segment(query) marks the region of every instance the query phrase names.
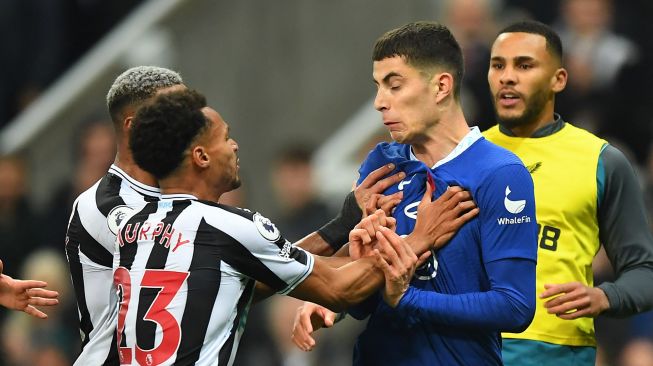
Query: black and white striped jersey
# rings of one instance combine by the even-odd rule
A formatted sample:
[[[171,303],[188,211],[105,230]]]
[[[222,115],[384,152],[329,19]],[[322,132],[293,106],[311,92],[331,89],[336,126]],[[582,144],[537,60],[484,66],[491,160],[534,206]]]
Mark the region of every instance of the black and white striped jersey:
[[[147,204],[142,210],[123,222],[119,231],[114,260],[114,281],[120,297],[117,334],[121,364],[133,365],[232,365],[245,323],[256,280],[261,281],[283,295],[289,292],[311,274],[314,261],[312,255],[294,246],[286,240],[269,220],[257,213],[197,199],[191,195],[163,195],[160,201]]]
[[[114,311],[117,299],[113,282],[113,275],[112,263],[118,226],[123,219],[132,213],[139,210],[148,202],[157,200],[160,194],[159,189],[142,184],[129,176],[113,164],[105,176],[76,199],[69,222],[66,237],[66,252],[77,302],[80,321],[80,334],[82,338],[82,351],[75,364],[80,365],[89,365],[114,364],[118,364],[117,350],[114,337],[116,321]]]

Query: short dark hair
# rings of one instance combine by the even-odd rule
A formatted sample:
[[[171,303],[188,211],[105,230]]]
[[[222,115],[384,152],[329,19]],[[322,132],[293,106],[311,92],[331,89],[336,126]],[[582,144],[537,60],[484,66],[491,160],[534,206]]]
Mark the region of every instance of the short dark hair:
[[[562,62],[563,54],[563,49],[561,40],[558,34],[549,26],[541,22],[530,20],[522,21],[509,25],[501,30],[497,35],[498,36],[504,33],[526,33],[540,35],[544,37],[546,41],[546,47],[548,51]]]
[[[430,67],[441,67],[452,74],[454,78],[454,98],[459,99],[461,85],[464,72],[464,67],[462,51],[460,46],[448,28],[440,23],[420,21],[410,23],[387,32],[376,41],[373,53],[373,61],[380,61],[386,58],[397,56],[403,57],[408,64],[419,69]]]
[[[160,94],[150,103],[145,105],[139,109],[132,122],[129,145],[136,163],[144,170],[148,172],[158,179],[165,178],[178,168],[183,160],[186,151],[194,140],[208,128],[210,122],[201,110],[206,106],[206,98],[201,94],[193,90],[184,90]]]

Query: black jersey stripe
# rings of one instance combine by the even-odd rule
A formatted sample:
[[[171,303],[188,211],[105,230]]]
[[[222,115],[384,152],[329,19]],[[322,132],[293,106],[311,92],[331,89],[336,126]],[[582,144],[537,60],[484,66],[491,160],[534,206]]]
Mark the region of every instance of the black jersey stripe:
[[[144,320],[146,312],[148,311],[161,290],[161,288],[141,288],[137,313],[136,332],[137,344],[142,349],[153,349],[155,346],[155,337],[157,326],[155,322]],[[171,239],[164,239],[164,235],[162,234],[156,237],[146,265],[146,269],[165,269],[166,262],[170,251]],[[186,209],[192,202],[187,200],[185,201],[173,201],[172,208],[161,221],[165,232],[165,228],[171,228],[174,223],[177,219],[182,211]],[[146,217],[140,222],[145,221]],[[165,247],[164,243],[168,244]]]
[[[108,172],[103,179],[99,183],[96,192],[96,201],[97,207],[103,216],[107,217],[112,209],[118,206],[125,205],[125,202],[119,193],[122,185],[122,178]]]
[[[188,292],[184,314],[181,321],[182,337],[177,356],[177,364],[184,365],[194,365],[200,357],[201,350],[221,282],[220,254],[215,245],[205,245],[213,240],[211,233],[212,229],[203,218],[197,230],[193,255],[189,269],[190,275],[187,281]]]
[[[113,254],[98,242],[91,236],[83,225],[79,214],[78,207],[76,207],[73,217],[69,225],[67,234],[68,240],[67,247],[73,245],[75,250],[79,249],[82,253],[95,263],[99,264],[108,268],[112,268]],[[74,259],[79,262],[79,256]]]
[[[83,271],[81,262],[79,256],[80,241],[75,237],[66,236],[66,252],[68,259],[72,282],[77,301],[78,308],[80,316],[80,331],[83,333],[82,348],[88,343],[90,334],[94,328],[90,316],[89,310],[86,301],[84,282]],[[74,210],[74,215],[69,226],[69,234],[70,232],[70,227],[81,227],[81,223],[79,218],[79,214],[75,205]]]
[[[219,254],[223,261],[245,275],[262,282],[274,289],[276,292],[286,288],[287,284],[257,258],[242,244],[237,240],[219,229],[209,226],[209,230],[211,230],[212,242],[216,244]]]
[[[198,200],[202,203],[211,206],[220,208],[226,211],[248,219],[253,221],[254,212],[250,210],[232,206],[230,206],[214,202],[205,200]]]
[[[124,267],[129,270],[130,270],[133,264],[138,248],[136,243],[129,244],[124,236],[127,234],[123,229],[117,234],[121,236],[121,242],[126,244],[120,248],[120,259],[119,266]],[[148,217],[148,216],[157,211],[158,205],[155,201],[147,204],[137,213],[130,218],[124,226],[131,224],[132,228],[136,223],[145,221]]]
[[[231,329],[231,334],[223,346],[220,350],[218,360],[218,365],[228,365],[232,352],[237,352],[233,348],[237,331],[243,316],[247,311],[254,291],[255,281],[251,280],[250,279],[239,299],[237,307],[237,314],[233,322]]]

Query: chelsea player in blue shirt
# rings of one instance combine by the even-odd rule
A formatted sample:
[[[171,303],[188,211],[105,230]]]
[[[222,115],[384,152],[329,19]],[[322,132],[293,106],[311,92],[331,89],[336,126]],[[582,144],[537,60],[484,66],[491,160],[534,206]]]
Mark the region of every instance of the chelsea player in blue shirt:
[[[535,308],[535,280],[537,227],[532,179],[520,160],[512,153],[485,140],[478,129],[468,127],[460,105],[460,81],[463,76],[463,61],[460,46],[446,27],[431,22],[415,22],[388,32],[376,41],[374,52],[373,79],[378,88],[374,104],[395,142],[379,144],[368,156],[360,168],[361,180],[379,166],[391,162],[407,175],[400,183],[387,189],[386,194],[403,191],[403,199],[394,211],[398,234],[407,235],[414,229],[417,207],[427,187],[426,181],[434,181],[435,197],[441,194],[450,186],[461,186],[470,191],[481,213],[464,225],[445,247],[435,250],[429,260],[417,270],[410,283],[387,283],[385,290],[350,311],[357,318],[370,317],[367,327],[359,337],[354,352],[354,365],[502,365],[500,331],[521,332],[531,323]],[[294,338],[297,344],[311,344],[310,333],[324,324],[331,325],[333,315],[321,308],[309,305],[302,307],[296,321]],[[356,252],[369,253],[371,249],[357,248]]]

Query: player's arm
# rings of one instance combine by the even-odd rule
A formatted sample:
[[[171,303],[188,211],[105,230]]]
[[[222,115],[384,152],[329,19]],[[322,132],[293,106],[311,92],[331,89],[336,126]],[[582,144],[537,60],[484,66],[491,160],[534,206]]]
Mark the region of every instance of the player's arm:
[[[385,190],[405,177],[405,173],[401,172],[388,176],[394,168],[394,164],[386,164],[375,170],[370,174],[346,196],[341,212],[333,219],[318,230],[297,242],[297,246],[311,253],[323,256],[329,256],[335,253],[347,242],[349,233],[364,215],[375,211],[377,207],[381,207],[389,215],[392,208],[398,204],[401,199],[401,192],[388,196],[382,196]]]
[[[386,284],[384,298],[388,304],[386,312],[392,307],[408,321],[412,323],[427,322],[457,328],[484,329],[515,332],[520,332],[526,329],[532,320],[535,309],[535,286],[534,281],[536,264],[534,260],[518,258],[508,258],[486,263],[486,270],[492,286],[488,291],[453,295],[421,290],[410,286],[404,293],[396,288],[397,284]],[[394,288],[394,292],[387,291]]]
[[[310,275],[291,292],[291,296],[325,306],[333,311],[341,311],[352,305],[365,299],[383,284],[384,277],[376,264],[382,252],[390,266],[399,276],[406,275],[413,271],[417,262],[417,258],[408,244],[395,233],[386,227],[382,227],[376,233],[377,244],[379,251],[375,251],[375,256],[362,258],[337,269],[331,267],[316,257],[313,270]]]
[[[541,297],[558,296],[544,304],[550,313],[556,314],[564,319],[574,319],[580,317],[593,317],[603,313],[614,316],[628,316],[653,308],[653,293],[650,289],[650,285],[653,281],[653,241],[640,187],[634,170],[623,153],[608,144],[601,153],[597,179],[600,185],[602,170],[604,174],[603,197],[598,204],[599,237],[605,248],[609,259],[615,271],[616,280],[612,282],[605,282],[596,287],[588,287],[579,282],[559,284],[546,284],[546,290]]]

